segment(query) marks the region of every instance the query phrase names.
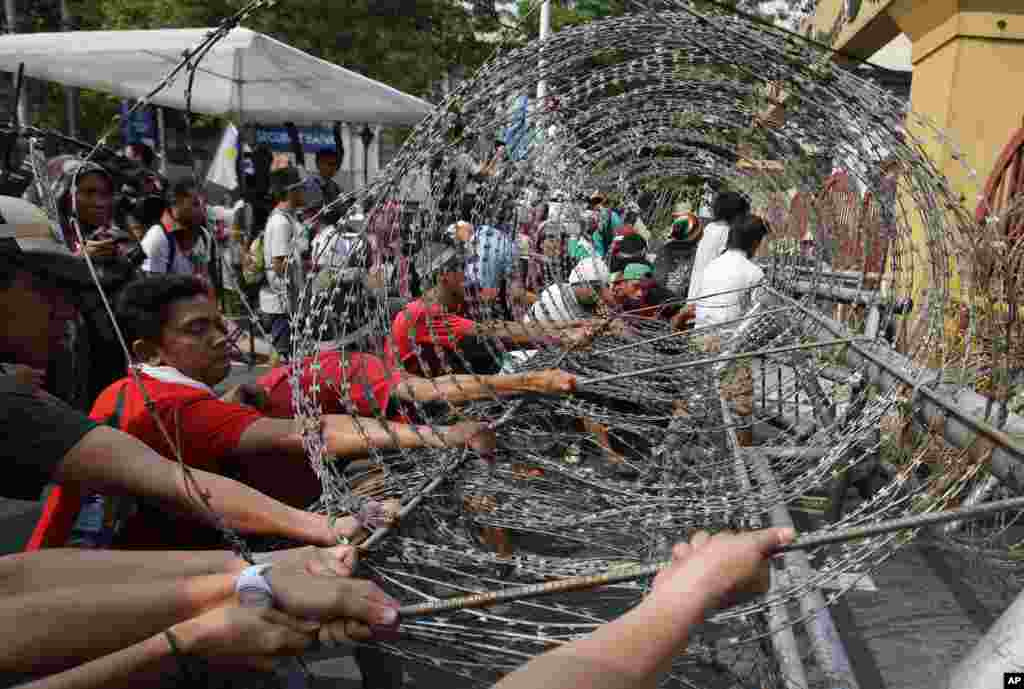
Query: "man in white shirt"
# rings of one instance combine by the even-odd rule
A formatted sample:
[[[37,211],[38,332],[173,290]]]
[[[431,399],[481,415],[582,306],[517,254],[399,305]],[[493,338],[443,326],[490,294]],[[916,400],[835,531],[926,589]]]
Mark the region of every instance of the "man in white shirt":
[[[715,200],[713,208],[714,220],[705,229],[697,249],[691,274],[688,296],[688,300],[694,300],[702,294],[702,280],[705,268],[725,250],[730,227],[735,221],[747,215],[750,210],[749,201],[743,196],[735,192],[722,192]]]
[[[696,326],[700,327],[733,322],[723,326],[724,331],[733,330],[739,326],[739,320],[752,308],[758,297],[764,277],[763,270],[751,261],[764,237],[771,229],[760,216],[749,215],[734,222],[731,227],[725,253],[707,265],[701,285],[702,293],[696,304]],[[753,412],[753,373],[749,360],[735,362],[726,369],[720,381],[721,394],[731,407],[737,427],[736,434],[739,445],[748,447],[754,443],[749,420]],[[721,333],[706,334],[703,339],[705,351],[712,354],[721,350]]]
[[[141,243],[147,258],[141,267],[145,272],[155,274],[198,274],[208,280],[209,260],[212,252],[208,239],[199,222],[198,204],[193,183],[189,180],[182,180],[174,185],[174,204],[165,215],[165,222],[169,222],[169,229],[159,222],[148,229]]]
[[[731,229],[724,253],[709,263],[704,271],[696,307],[696,321],[698,327],[738,320],[751,308],[757,296],[757,289],[764,278],[764,271],[751,260],[758,249],[763,238],[769,231],[767,223],[758,216],[750,215],[734,223]]]
[[[304,206],[304,182],[297,169],[290,167],[274,171],[271,175],[271,189],[276,204],[267,221],[263,242],[266,280],[260,290],[259,299],[260,309],[264,316],[266,330],[270,333],[273,347],[280,356],[287,357],[291,347],[290,316],[297,307],[299,295],[305,280],[301,257],[308,247],[305,231],[295,213]]]

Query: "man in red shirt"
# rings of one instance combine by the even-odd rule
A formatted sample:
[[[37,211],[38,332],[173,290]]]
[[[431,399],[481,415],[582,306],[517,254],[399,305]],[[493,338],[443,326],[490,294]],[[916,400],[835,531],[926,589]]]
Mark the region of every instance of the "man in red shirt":
[[[465,288],[464,257],[457,249],[441,244],[430,244],[422,250],[418,258],[417,271],[424,282],[434,280],[435,285],[420,298],[407,305],[392,321],[391,342],[403,367],[410,373],[430,378],[446,373],[465,373],[496,374],[499,364],[485,338],[499,339],[512,347],[537,347],[543,344],[570,346],[586,338],[588,321],[572,321],[557,323],[476,322],[463,317],[466,297]]]
[[[291,419],[272,419],[244,403],[249,389],[236,389],[219,399],[212,390],[229,372],[225,323],[201,281],[191,276],[159,276],[143,279],[126,287],[118,302],[118,321],[139,365],[131,374],[109,386],[94,404],[91,418],[108,422],[147,443],[165,457],[175,457],[174,445],[187,465],[219,473],[236,473],[242,480],[287,503],[305,502],[319,493],[318,482],[306,460],[302,429]],[[468,422],[445,428],[415,428],[402,424],[337,415],[325,415],[322,430],[328,453],[339,458],[365,455],[370,448],[467,446],[482,453],[494,449],[494,435],[480,424]],[[137,515],[127,520],[116,543],[121,547],[201,547],[204,537],[213,538],[215,533],[188,525],[144,504]],[[344,536],[355,536],[358,525],[351,517],[339,527]]]
[[[317,394],[313,395],[325,413],[356,414],[362,416],[385,416],[392,419],[400,417],[396,402],[428,403],[438,401],[453,403],[524,393],[549,394],[569,394],[575,390],[575,376],[560,370],[548,370],[506,375],[455,375],[429,379],[411,375],[375,356],[359,352],[340,352],[332,344],[324,344],[315,360],[319,365],[314,367],[312,357],[307,358],[301,381],[302,389],[309,396],[316,385]],[[268,394],[268,400],[262,411],[270,416],[288,418],[294,414],[288,366],[279,366],[256,381]]]

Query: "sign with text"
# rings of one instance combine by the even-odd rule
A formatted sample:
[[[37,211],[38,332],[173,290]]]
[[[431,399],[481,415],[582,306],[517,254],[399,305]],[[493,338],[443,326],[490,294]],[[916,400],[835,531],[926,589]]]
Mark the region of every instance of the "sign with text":
[[[299,127],[298,131],[303,150],[308,153],[314,153],[327,150],[335,150],[336,146],[332,130],[328,128],[314,127]],[[255,142],[257,146],[266,144],[271,150],[287,152],[291,150],[291,145],[287,130],[283,127],[261,127],[255,128]]]
[[[123,145],[144,144],[155,149],[158,141],[157,123],[154,110],[150,107],[141,108],[129,115],[129,111],[134,103],[129,101],[121,101],[121,136]]]

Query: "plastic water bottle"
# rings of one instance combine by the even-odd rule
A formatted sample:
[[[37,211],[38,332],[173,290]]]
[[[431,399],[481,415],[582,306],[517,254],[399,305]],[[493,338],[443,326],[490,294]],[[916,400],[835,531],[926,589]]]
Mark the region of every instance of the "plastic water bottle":
[[[93,494],[84,498],[77,518],[72,529],[69,544],[79,547],[94,548],[107,547],[105,521],[106,503],[103,495]]]

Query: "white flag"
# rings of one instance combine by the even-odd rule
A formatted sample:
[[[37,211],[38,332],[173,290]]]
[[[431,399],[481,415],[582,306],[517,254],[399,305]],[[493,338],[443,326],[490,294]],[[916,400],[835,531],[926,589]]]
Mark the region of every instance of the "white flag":
[[[215,184],[230,190],[238,188],[238,179],[236,166],[238,138],[239,134],[237,129],[233,124],[229,124],[225,129],[222,139],[208,171],[207,182]]]

